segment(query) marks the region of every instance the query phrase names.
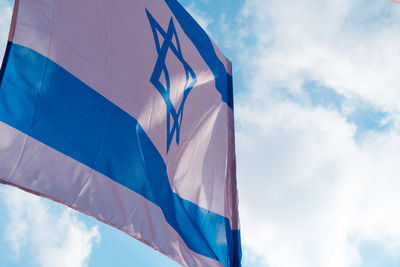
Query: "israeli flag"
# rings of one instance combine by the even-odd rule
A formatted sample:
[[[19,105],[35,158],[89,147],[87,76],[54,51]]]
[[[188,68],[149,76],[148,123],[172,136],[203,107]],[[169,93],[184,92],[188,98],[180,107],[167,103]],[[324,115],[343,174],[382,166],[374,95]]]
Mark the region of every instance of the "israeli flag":
[[[115,227],[166,255],[184,266],[240,266],[241,253],[236,182],[231,64],[194,20],[176,0],[141,1],[123,0],[16,0],[8,44],[0,75],[0,182],[57,201]]]

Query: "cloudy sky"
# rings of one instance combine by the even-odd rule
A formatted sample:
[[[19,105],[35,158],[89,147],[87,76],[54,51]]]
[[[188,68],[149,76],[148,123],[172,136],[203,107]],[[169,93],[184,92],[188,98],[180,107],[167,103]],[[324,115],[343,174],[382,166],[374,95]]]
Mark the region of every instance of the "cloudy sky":
[[[293,267],[400,266],[400,104],[400,5],[386,0],[180,0],[234,63],[236,132],[240,202],[243,246],[243,266]],[[51,202],[4,186],[0,186],[0,266],[177,266],[176,264],[129,237],[88,217]],[[0,56],[5,49],[11,13],[11,1],[0,0]]]

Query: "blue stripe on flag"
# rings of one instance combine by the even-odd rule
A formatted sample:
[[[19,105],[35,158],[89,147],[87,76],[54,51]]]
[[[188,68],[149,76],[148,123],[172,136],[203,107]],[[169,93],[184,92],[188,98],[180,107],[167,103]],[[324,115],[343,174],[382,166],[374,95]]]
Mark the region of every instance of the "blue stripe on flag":
[[[179,23],[182,29],[192,42],[214,75],[216,89],[222,94],[222,99],[229,107],[233,109],[234,105],[233,99],[232,76],[227,73],[224,65],[218,57],[215,51],[212,43],[208,35],[183,7],[177,0],[164,0],[170,9]]]
[[[219,260],[224,266],[235,266],[235,249],[238,245],[237,232],[231,230],[229,219],[202,208],[180,197],[171,190],[167,175],[166,166],[161,156],[138,122],[132,117],[52,61],[32,50],[19,45],[9,43],[7,56],[0,81],[0,120],[70,157],[88,166],[141,195],[161,208],[167,222],[177,231],[189,248],[201,255]]]

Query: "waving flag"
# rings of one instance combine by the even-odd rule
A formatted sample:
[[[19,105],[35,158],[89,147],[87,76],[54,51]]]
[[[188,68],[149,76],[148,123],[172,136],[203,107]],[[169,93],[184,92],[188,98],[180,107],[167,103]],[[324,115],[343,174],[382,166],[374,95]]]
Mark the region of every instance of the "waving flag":
[[[231,65],[202,29],[176,0],[141,1],[123,0],[114,1],[102,0],[16,0],[8,44],[0,75],[0,182],[52,199],[96,218],[119,229],[170,257],[185,266],[240,266],[241,250],[237,206]]]

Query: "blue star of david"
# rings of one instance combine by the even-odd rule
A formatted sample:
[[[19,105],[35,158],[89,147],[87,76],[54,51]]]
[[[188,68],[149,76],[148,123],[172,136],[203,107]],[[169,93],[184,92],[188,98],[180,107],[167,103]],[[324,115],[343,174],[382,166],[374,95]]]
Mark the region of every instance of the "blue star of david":
[[[160,93],[164,100],[167,108],[167,154],[174,136],[175,135],[177,145],[179,145],[180,133],[183,115],[183,111],[186,100],[190,92],[193,88],[197,81],[196,75],[193,70],[185,60],[183,57],[181,47],[174,23],[173,18],[170,20],[167,31],[164,30],[150,13],[146,8],[147,17],[148,17],[153,34],[156,48],[158,56],[150,81]],[[169,73],[165,62],[168,51],[172,51],[173,53],[183,66],[185,71],[186,79],[183,92],[182,100],[178,110],[176,110],[170,98],[171,87]],[[165,77],[165,87],[160,80],[163,73]],[[165,40],[160,40],[159,35],[164,39]],[[176,46],[173,41],[175,39]]]

